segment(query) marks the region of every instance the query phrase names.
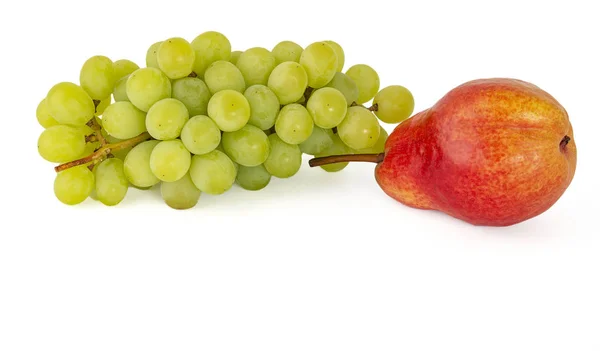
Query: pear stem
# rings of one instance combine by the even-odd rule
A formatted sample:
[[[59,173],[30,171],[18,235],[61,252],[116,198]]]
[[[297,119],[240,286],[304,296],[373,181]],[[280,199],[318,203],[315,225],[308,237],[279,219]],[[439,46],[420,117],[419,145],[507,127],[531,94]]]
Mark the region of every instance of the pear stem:
[[[309,162],[310,167],[315,167],[330,164],[344,162],[366,162],[379,163],[383,161],[385,153],[380,153],[378,154],[355,154],[339,155],[335,155],[323,157],[313,158]]]

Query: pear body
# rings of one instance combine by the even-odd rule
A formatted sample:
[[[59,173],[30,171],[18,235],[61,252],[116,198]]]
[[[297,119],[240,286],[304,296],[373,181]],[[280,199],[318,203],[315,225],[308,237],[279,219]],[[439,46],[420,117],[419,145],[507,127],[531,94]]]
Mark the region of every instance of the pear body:
[[[433,106],[415,115],[397,126],[387,139],[384,160],[376,166],[375,178],[385,193],[402,203],[415,208],[438,210],[475,225],[506,226],[519,223],[545,212],[562,196],[573,179],[577,161],[577,152],[572,127],[567,112],[555,98],[535,85],[515,79],[495,78],[470,81],[451,90]]]

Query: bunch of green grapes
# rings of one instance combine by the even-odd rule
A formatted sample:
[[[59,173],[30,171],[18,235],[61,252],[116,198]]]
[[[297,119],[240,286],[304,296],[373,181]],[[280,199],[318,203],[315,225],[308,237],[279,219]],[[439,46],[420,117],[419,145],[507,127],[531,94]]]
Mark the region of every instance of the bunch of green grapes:
[[[38,139],[38,152],[43,159],[56,164],[55,195],[63,204],[74,205],[91,198],[111,207],[121,203],[130,189],[148,189],[159,186],[165,204],[176,209],[189,209],[196,205],[202,193],[223,194],[235,186],[252,191],[263,189],[275,178],[291,178],[300,171],[304,154],[316,156],[384,152],[387,133],[380,123],[400,123],[411,116],[415,101],[409,90],[397,84],[380,89],[380,80],[376,70],[365,64],[356,64],[344,70],[346,59],[343,47],[331,40],[314,42],[304,47],[292,41],[282,41],[271,48],[254,47],[234,52],[228,38],[219,32],[207,31],[189,41],[178,36],[155,42],[146,51],[145,66],[126,59],[112,60],[105,56],[92,56],[80,68],[79,82],[61,82],[53,86],[37,107],[37,120],[44,129]],[[321,167],[328,172],[336,172],[346,168],[346,162]]]

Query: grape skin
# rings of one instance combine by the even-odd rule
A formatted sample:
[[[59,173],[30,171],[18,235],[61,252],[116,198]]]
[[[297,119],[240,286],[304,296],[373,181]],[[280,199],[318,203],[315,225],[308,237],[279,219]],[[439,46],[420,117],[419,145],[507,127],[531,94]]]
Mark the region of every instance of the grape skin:
[[[191,178],[195,186],[201,191],[209,194],[216,195],[222,194],[231,188],[235,181],[237,172],[234,162],[224,153],[218,150],[214,150],[209,153],[202,155],[197,155],[193,156],[190,171]]]
[[[254,84],[266,85],[269,77],[276,65],[276,60],[272,53],[266,49],[261,47],[254,47],[243,52],[238,59],[236,65],[241,72],[247,85],[256,85]]]
[[[85,150],[85,136],[81,129],[76,127],[65,125],[57,125],[45,129],[38,138],[38,153],[47,161],[55,163],[59,163],[71,161],[80,156]]]
[[[193,66],[193,70],[199,77],[203,77],[205,72],[209,65],[216,61],[223,60],[228,61],[231,56],[231,44],[226,36],[221,33],[214,31],[207,31],[197,36],[191,43],[191,45],[195,52],[195,61]]]
[[[188,110],[190,116],[203,115],[207,114],[208,103],[211,97],[211,94],[205,82],[198,78],[192,77],[186,77],[176,80],[174,80],[172,84],[172,97],[182,102]]]
[[[243,75],[235,65],[227,61],[216,61],[208,67],[204,75],[204,80],[211,93],[214,94],[222,90],[234,90],[243,93],[246,87]]]
[[[277,118],[275,126],[275,130],[278,136],[285,142],[289,144],[298,144],[308,139],[312,133],[314,126],[313,119],[305,107],[299,104],[289,104],[282,108]]]
[[[142,68],[132,73],[127,80],[126,87],[126,92],[129,99],[137,108],[145,112],[146,112],[157,102],[163,99],[171,97],[171,84],[169,78],[162,72],[158,69],[149,67],[147,68]]]
[[[146,131],[145,120],[146,122],[146,113],[138,109],[132,104],[126,101],[117,102],[107,107],[102,118],[103,126],[107,133],[119,139],[127,139],[132,138]]]
[[[153,149],[161,142],[157,140],[150,140],[141,143],[132,148],[130,152],[126,156],[124,162],[124,171],[128,181],[135,186],[143,188],[152,186],[160,182],[160,179],[155,176],[150,167],[150,159]]]
[[[334,77],[338,64],[338,59],[334,49],[328,44],[324,42],[317,42],[311,44],[305,48],[301,55],[299,62],[305,69],[307,73],[309,86],[316,89],[324,86]]]
[[[90,120],[94,117],[95,111],[94,103],[92,99],[82,87],[70,82],[62,82],[53,86],[47,94],[46,99],[48,110],[51,116],[60,124],[67,124],[77,126],[85,125]]]
[[[115,81],[117,81],[127,76],[135,71],[140,68],[137,64],[130,60],[125,59],[121,59],[113,62],[113,66]]]
[[[343,69],[345,61],[345,54],[343,49],[337,42],[330,40],[326,40],[325,43],[326,43],[332,47],[336,54],[337,60],[337,66],[336,71],[340,73]]]
[[[308,85],[308,77],[306,71],[300,64],[293,62],[283,62],[275,67],[268,78],[267,86],[275,93],[281,105],[289,104],[299,100],[303,95]]]
[[[252,125],[247,125],[239,130],[232,132],[227,132],[223,133],[222,141],[225,152],[233,161],[241,165],[249,167],[257,166],[265,162],[270,152],[270,144],[267,135],[260,129]]]
[[[80,85],[88,94],[92,99],[99,100],[105,99],[111,95],[116,80],[114,71],[113,62],[108,57],[99,55],[90,58],[86,61],[80,71]]]
[[[39,124],[44,128],[48,128],[60,124],[51,116],[46,99],[44,98],[38,105],[36,112],[36,117]]]
[[[292,41],[282,41],[275,45],[276,46],[272,49],[272,53],[276,60],[277,65],[278,64],[289,61],[294,62],[299,62],[303,49],[300,45]]]
[[[112,158],[104,161],[97,165],[94,170],[95,186],[95,192],[97,199],[107,206],[114,206],[120,203],[125,197],[127,193],[129,185],[124,172],[123,165],[123,161],[117,158]]]
[[[57,174],[54,183],[54,193],[58,200],[67,205],[76,205],[86,200],[91,193],[94,187],[94,174],[88,169],[86,165],[80,165],[64,170]]]
[[[307,109],[313,118],[316,125],[322,128],[331,128],[335,127],[342,122],[348,109],[346,99],[340,91],[329,87],[325,87],[315,91],[308,100],[307,105]]]
[[[166,98],[155,103],[149,110],[146,116],[145,123],[146,128],[153,138],[159,140],[171,140],[179,137],[184,126],[189,119],[189,112],[183,103],[176,99],[170,98]]]
[[[302,159],[302,154],[298,146],[286,143],[279,138],[276,133],[268,136],[271,147],[271,151],[268,158],[264,163],[266,170],[273,176],[280,178],[289,178],[296,174],[300,170]]]
[[[178,180],[188,172],[191,162],[191,157],[190,153],[185,147],[179,139],[173,140],[162,141],[154,147],[150,156],[150,168],[155,176],[162,181],[173,182]]]
[[[376,117],[371,111],[361,106],[349,107],[344,119],[337,128],[339,136],[344,143],[353,149],[360,149],[369,148],[375,145],[380,135],[380,126]]]
[[[154,68],[159,69],[159,67],[157,59],[157,53],[158,49],[162,43],[162,41],[158,41],[160,42],[156,42],[149,47],[146,54],[146,67],[150,67]]]
[[[248,101],[243,94],[234,90],[222,90],[212,96],[208,104],[208,115],[217,125],[223,132],[232,132],[241,129],[248,121],[250,117],[250,106]]]
[[[280,103],[275,93],[266,86],[262,85],[254,85],[247,88],[244,94],[250,106],[251,114],[248,123],[253,125],[263,130],[266,130],[274,126],[278,114],[280,110]]]
[[[182,178],[174,182],[161,182],[161,195],[166,204],[171,208],[180,210],[193,208],[198,202],[202,192],[194,185],[188,172]]]
[[[323,152],[327,149],[333,145],[333,133],[332,129],[324,129],[314,125],[313,131],[307,140],[299,144],[300,150],[304,153],[312,155],[316,155]]]
[[[236,182],[239,186],[246,190],[255,191],[260,190],[266,187],[270,182],[271,178],[271,174],[267,171],[263,165],[259,165],[254,167],[248,167],[240,165],[237,173]]]
[[[160,70],[164,72],[167,77],[171,79],[176,79],[188,76],[192,71],[195,59],[195,52],[190,43],[189,43],[184,39],[179,37],[175,37],[163,41],[158,47],[156,54],[156,59]]]
[[[380,85],[380,79],[376,71],[368,65],[364,64],[358,64],[351,67],[346,71],[346,75],[352,79],[356,84],[358,88],[359,94],[357,101],[358,104],[363,104],[371,100],[375,96],[379,89]]]
[[[214,122],[214,121],[207,116],[201,115],[190,118],[184,126],[181,133],[181,139],[186,148],[193,154],[205,154],[215,149],[221,141],[221,132],[218,127]]]
[[[405,87],[397,85],[392,85],[380,90],[373,99],[373,105],[378,105],[375,114],[380,120],[386,123],[399,123],[410,117],[414,110],[414,98],[411,92]]]

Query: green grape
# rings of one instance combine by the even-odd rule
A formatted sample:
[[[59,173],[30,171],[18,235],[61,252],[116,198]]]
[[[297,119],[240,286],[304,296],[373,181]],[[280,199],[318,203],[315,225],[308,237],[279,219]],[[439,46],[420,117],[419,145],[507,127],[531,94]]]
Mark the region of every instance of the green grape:
[[[97,120],[101,120],[98,118],[97,117],[102,115],[106,109],[111,103],[111,98],[109,95],[109,97],[99,102],[95,109],[95,116]]]
[[[128,148],[119,149],[115,151],[116,150],[111,150],[111,154],[115,157],[124,161],[127,155],[132,149],[134,147],[126,147]],[[106,141],[110,144],[114,144],[123,141],[122,139],[119,139],[107,134],[103,131],[103,135],[106,134],[105,137]]]
[[[345,54],[343,49],[337,42],[329,40],[325,40],[327,41],[323,41],[332,47],[336,54],[338,63],[337,66],[336,70],[337,72],[341,72],[345,63]]]
[[[129,75],[135,71],[140,68],[137,64],[129,60],[125,59],[121,59],[113,62],[113,66],[115,81],[117,81]]]
[[[191,161],[191,157],[190,152],[186,149],[181,140],[169,140],[165,141],[162,141],[154,147],[150,157],[150,168],[155,176],[162,181],[170,182],[177,181],[187,173],[190,167]]]
[[[302,53],[299,62],[306,70],[308,78],[308,85],[316,89],[325,86],[334,76],[338,66],[338,59],[335,50],[328,44],[324,42],[317,42],[309,45]]]
[[[66,82],[62,82],[53,86],[47,94],[46,99],[48,110],[51,116],[59,123],[79,126],[85,124],[94,117],[95,109],[94,103],[91,97],[86,93],[84,89],[74,83]]]
[[[338,90],[330,87],[324,87],[313,92],[307,103],[307,109],[313,118],[315,124],[322,128],[331,128],[335,127],[341,123],[345,116],[348,108],[346,99],[342,93]]]
[[[57,163],[69,162],[79,157],[85,150],[86,143],[84,134],[80,128],[66,125],[57,125],[45,129],[38,138],[38,151],[41,157],[50,162]]]
[[[205,154],[215,149],[219,144],[221,140],[221,132],[216,124],[207,116],[200,115],[190,118],[184,126],[181,132],[181,140],[187,149],[194,154]]]
[[[211,97],[210,91],[204,81],[198,78],[192,77],[187,77],[173,81],[172,86],[172,97],[182,102],[188,110],[190,116],[201,115],[206,115],[208,103]]]
[[[379,89],[380,85],[380,79],[376,71],[371,67],[365,64],[358,64],[351,67],[347,70],[346,75],[352,79],[357,85],[359,94],[356,103],[361,104],[368,102],[375,96]]]
[[[363,154],[374,154],[383,153],[385,150],[385,144],[387,140],[388,136],[387,132],[384,128],[380,126],[380,132],[379,137],[376,142],[375,145],[369,148],[364,149],[356,150],[356,153]]]
[[[191,43],[191,45],[195,51],[195,60],[193,70],[199,77],[203,77],[205,72],[209,65],[216,61],[223,60],[228,61],[231,56],[231,46],[230,42],[226,36],[218,32],[212,31],[207,31],[197,36]]]
[[[127,139],[132,138],[146,131],[146,113],[136,108],[131,102],[125,101],[121,101],[110,105],[105,111],[102,119],[104,128],[108,134],[120,139]]]
[[[59,124],[52,116],[49,110],[49,108],[45,98],[40,101],[37,107],[36,111],[36,115],[38,123],[44,128],[48,128]]]
[[[247,85],[249,86],[257,84],[266,85],[269,77],[276,65],[276,60],[272,53],[266,49],[261,47],[254,47],[243,52],[238,59],[236,64],[243,76]]]
[[[188,172],[181,178],[174,182],[161,182],[161,196],[167,205],[172,208],[181,210],[193,208],[198,202],[202,192],[195,186]]]
[[[307,74],[304,68],[299,63],[288,61],[280,64],[275,67],[268,78],[268,86],[276,95],[281,105],[284,105],[298,101],[303,96],[308,84]]]
[[[265,169],[273,176],[280,178],[288,178],[296,174],[300,169],[302,161],[302,154],[297,144],[295,145],[289,144],[281,140],[277,134],[272,134],[268,136],[271,147],[271,151],[267,159],[264,164]]]
[[[158,49],[162,43],[162,40],[151,45],[147,51],[146,56],[146,67],[151,67],[159,69],[159,67],[157,59],[157,55]]]
[[[359,92],[356,83],[349,77],[345,74],[337,71],[334,77],[327,85],[327,87],[331,87],[338,90],[345,96],[348,106],[357,101]]]
[[[412,93],[405,87],[397,85],[392,85],[383,89],[376,94],[373,100],[373,105],[377,105],[377,109],[375,111],[376,116],[382,121],[386,123],[399,123],[409,118],[413,112],[415,103]]]
[[[344,119],[337,128],[338,134],[342,141],[351,148],[356,150],[369,148],[375,145],[380,135],[380,126],[376,117],[372,112],[362,106],[349,107]]]
[[[132,73],[129,77],[126,84],[126,92],[129,99],[137,108],[147,113],[151,106],[160,100],[171,97],[171,84],[169,78],[157,68],[148,67],[139,69]]]
[[[228,61],[216,61],[207,68],[204,75],[204,80],[209,89],[212,94],[222,90],[235,90],[243,93],[246,87],[243,75],[235,65]]]
[[[224,132],[222,138],[223,147],[227,155],[235,162],[243,166],[252,167],[263,163],[268,157],[270,150],[270,144],[267,136],[262,130],[255,126],[251,125],[247,125],[239,130],[232,132]]]
[[[244,189],[254,191],[262,189],[266,187],[269,183],[271,179],[271,174],[267,171],[263,165],[259,165],[254,167],[248,167],[240,165],[237,173],[236,182],[239,185]]]
[[[290,41],[281,41],[272,49],[272,53],[276,60],[277,65],[278,64],[289,61],[295,62],[299,62],[303,49],[301,46],[294,42]]]
[[[192,71],[195,60],[195,52],[190,43],[184,39],[179,37],[175,37],[163,41],[158,48],[156,54],[156,59],[160,70],[164,72],[167,77],[171,79],[176,79],[188,76]]]
[[[127,86],[127,81],[130,75],[126,75],[115,83],[115,86],[113,91],[113,95],[114,99],[116,102],[123,101],[129,101],[126,88]]]
[[[304,153],[312,155],[316,155],[323,152],[330,147],[333,143],[333,131],[330,129],[324,129],[317,126],[314,126],[312,133],[307,140],[299,144],[300,150]]]
[[[141,143],[132,148],[126,156],[124,162],[124,170],[127,180],[136,187],[150,187],[160,182],[160,181],[153,173],[150,167],[150,159],[153,149],[161,142],[157,140],[150,140]]]
[[[232,64],[236,65],[240,55],[241,55],[242,51],[233,51],[232,53],[231,51],[231,56],[229,60]]]
[[[232,90],[222,90],[212,96],[208,104],[208,116],[213,119],[219,128],[225,132],[231,132],[241,129],[248,121],[250,117],[250,106],[248,101],[242,93]]]
[[[190,170],[190,176],[195,186],[201,191],[210,194],[216,195],[224,193],[231,188],[235,181],[236,177],[236,167],[233,161],[224,153],[218,150],[214,150],[209,153],[202,155],[193,155]]]
[[[114,86],[116,80],[112,61],[107,56],[94,56],[85,61],[80,71],[80,85],[88,94],[93,99],[98,100],[102,100],[110,96],[113,90]]]
[[[280,103],[276,95],[267,86],[261,85],[254,85],[247,88],[244,95],[249,102],[251,113],[248,123],[258,127],[263,130],[269,129],[274,126],[277,115],[280,110]]]
[[[343,143],[339,136],[337,134],[333,134],[332,139],[333,142],[332,145],[321,153],[314,155],[317,157],[324,157],[328,156],[337,155],[353,154],[355,150],[353,150]],[[338,162],[340,163],[335,163],[321,166],[321,168],[328,172],[337,172],[343,170],[348,164],[348,162]]]
[[[173,98],[166,98],[155,103],[149,110],[145,119],[146,129],[154,139],[163,140],[171,140],[179,137],[183,127],[189,119],[189,112],[182,102]]]
[[[127,193],[129,185],[124,172],[124,165],[123,161],[117,158],[111,158],[103,161],[95,167],[94,171],[95,187],[95,195],[97,199],[105,205],[110,206],[114,206],[120,203],[125,197]]]
[[[275,129],[278,136],[285,142],[289,144],[298,144],[308,139],[312,133],[314,127],[314,123],[312,118],[305,107],[299,104],[289,104],[282,108],[276,120]]]
[[[90,195],[94,187],[94,174],[87,167],[87,165],[81,165],[79,166],[71,167],[57,174],[54,183],[54,192],[59,201],[68,205],[76,205],[86,200]]]

